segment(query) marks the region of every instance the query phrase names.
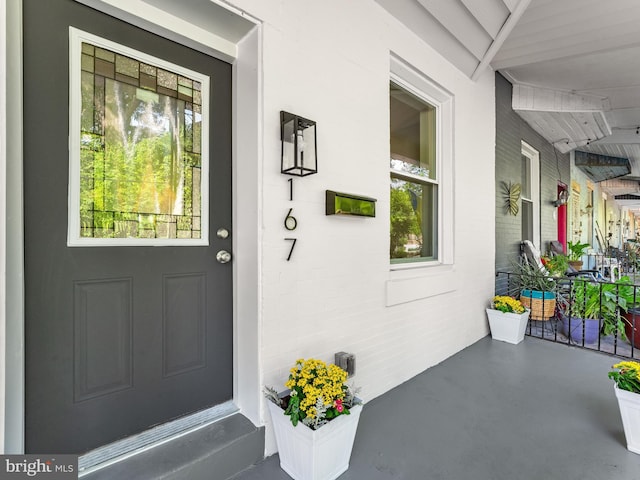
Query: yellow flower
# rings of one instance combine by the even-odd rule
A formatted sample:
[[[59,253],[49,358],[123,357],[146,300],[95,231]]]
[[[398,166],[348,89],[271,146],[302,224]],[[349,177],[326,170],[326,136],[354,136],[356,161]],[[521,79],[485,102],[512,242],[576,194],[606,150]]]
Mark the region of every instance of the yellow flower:
[[[493,299],[493,308],[500,311],[508,313],[523,313],[525,310],[525,308],[520,301],[512,297],[508,296],[495,296]]]
[[[341,400],[345,397],[347,373],[341,368],[334,365],[327,366],[323,361],[316,359],[298,359],[295,366],[291,368],[289,378],[285,385],[289,389],[294,390],[299,399],[299,409],[302,414],[300,418],[316,418],[318,414],[316,404],[321,401],[326,407],[331,408],[339,398]]]
[[[632,361],[623,361],[614,365],[613,368],[616,368],[622,371],[630,372],[634,372],[636,377],[640,379],[640,363]]]

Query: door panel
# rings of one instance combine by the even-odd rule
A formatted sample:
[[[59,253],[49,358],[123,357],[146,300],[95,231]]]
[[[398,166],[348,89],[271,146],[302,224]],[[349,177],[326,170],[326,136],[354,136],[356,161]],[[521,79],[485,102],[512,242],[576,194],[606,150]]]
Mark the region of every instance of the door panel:
[[[231,66],[69,0],[24,0],[24,123],[26,343],[26,450],[35,453],[81,453],[153,426],[232,398],[232,264],[220,265],[214,259],[218,249],[230,250],[231,238],[220,239],[210,233],[208,246],[119,246],[67,247],[69,156],[69,25],[211,77],[209,137],[210,141],[209,228],[231,227]]]

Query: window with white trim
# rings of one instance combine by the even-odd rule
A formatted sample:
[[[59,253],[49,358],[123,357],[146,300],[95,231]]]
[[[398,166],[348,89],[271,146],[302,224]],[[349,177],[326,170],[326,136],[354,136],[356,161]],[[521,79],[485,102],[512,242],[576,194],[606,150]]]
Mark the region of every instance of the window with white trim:
[[[521,141],[521,200],[522,208],[521,239],[530,241],[538,248],[540,248],[540,192],[539,177],[540,173],[539,160],[539,152],[524,141]]]
[[[392,266],[452,263],[452,154],[452,96],[400,60],[392,58],[392,70],[390,86],[390,259]]]

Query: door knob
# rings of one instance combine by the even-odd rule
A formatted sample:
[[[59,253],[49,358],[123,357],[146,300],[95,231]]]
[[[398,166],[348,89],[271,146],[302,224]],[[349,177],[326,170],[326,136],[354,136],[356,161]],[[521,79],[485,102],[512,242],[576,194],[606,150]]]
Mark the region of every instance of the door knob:
[[[232,256],[230,252],[223,250],[219,250],[216,255],[216,259],[219,263],[224,264],[228,263],[231,260]]]

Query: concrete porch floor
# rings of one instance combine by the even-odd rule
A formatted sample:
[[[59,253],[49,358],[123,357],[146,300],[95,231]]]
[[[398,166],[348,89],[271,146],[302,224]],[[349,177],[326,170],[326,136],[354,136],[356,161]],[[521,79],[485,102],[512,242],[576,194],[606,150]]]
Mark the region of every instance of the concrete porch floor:
[[[606,377],[610,367],[619,360],[615,357],[528,337],[518,346],[491,340],[487,337],[387,393],[367,403],[362,413],[349,468],[339,480],[383,480],[394,479],[417,480],[609,480],[640,480],[640,455],[627,451],[623,429],[611,381]],[[278,455],[273,455],[232,480],[286,480],[291,478],[280,469]]]

